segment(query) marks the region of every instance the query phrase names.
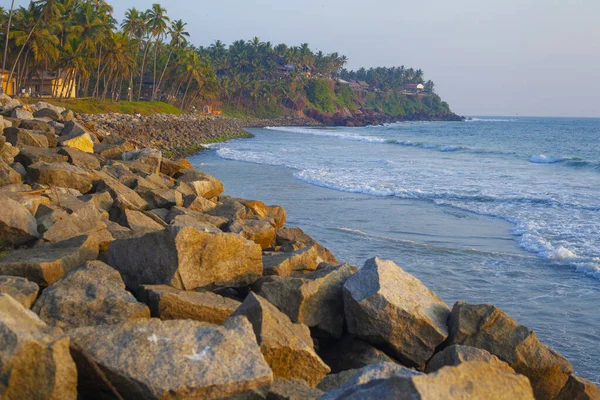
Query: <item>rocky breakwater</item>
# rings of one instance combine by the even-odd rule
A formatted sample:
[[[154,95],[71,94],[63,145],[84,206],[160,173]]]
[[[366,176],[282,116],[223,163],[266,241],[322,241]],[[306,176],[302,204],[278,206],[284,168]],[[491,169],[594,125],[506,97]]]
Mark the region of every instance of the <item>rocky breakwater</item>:
[[[242,119],[202,115],[191,113],[177,115],[171,114],[157,114],[149,116],[138,116],[122,114],[82,115],[76,116],[89,129],[101,135],[109,135],[114,132],[118,132],[120,136],[129,140],[140,146],[160,149],[172,157],[184,157],[202,151],[203,144],[232,139],[253,137],[243,128],[273,126],[290,126],[319,125],[316,121],[309,118],[294,116],[283,117],[271,119],[247,118]]]
[[[158,149],[139,148],[115,134],[99,135],[70,119],[70,112],[39,104],[30,109],[3,97],[0,144],[0,236],[3,248],[0,266],[0,398],[13,399],[507,399],[599,399],[598,387],[574,375],[570,362],[538,340],[535,334],[494,306],[457,303],[451,308],[419,281],[392,262],[371,258],[361,269],[337,261],[334,255],[299,229],[286,227],[286,210],[257,201],[224,196],[222,182],[190,166],[185,160],[167,160]]]

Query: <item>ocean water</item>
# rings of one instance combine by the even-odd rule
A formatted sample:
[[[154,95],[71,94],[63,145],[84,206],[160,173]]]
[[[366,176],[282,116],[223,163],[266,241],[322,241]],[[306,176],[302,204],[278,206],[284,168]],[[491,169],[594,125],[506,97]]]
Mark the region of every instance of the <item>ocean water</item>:
[[[535,330],[542,340],[562,353],[572,362],[578,374],[600,383],[600,119],[504,118],[482,118],[464,122],[427,122],[401,123],[361,128],[324,128],[278,127],[251,130],[255,139],[233,141],[216,145],[206,152],[190,159],[194,165],[223,180],[229,194],[283,205],[288,212],[288,225],[299,226],[332,250],[340,260],[362,265],[366,259],[375,256],[391,259],[419,278],[451,306],[457,300],[494,304],[502,308],[521,323]]]

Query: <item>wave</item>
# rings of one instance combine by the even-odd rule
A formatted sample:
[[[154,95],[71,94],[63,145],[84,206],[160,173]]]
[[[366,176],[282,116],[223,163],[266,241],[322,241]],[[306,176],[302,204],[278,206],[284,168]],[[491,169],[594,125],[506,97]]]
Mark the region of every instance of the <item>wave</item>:
[[[533,163],[546,164],[552,164],[561,162],[565,160],[565,158],[559,157],[552,157],[542,154],[538,155],[534,155],[530,157],[529,161]]]
[[[469,118],[465,120],[468,122],[514,122],[517,120],[515,119],[510,119],[492,118]]]
[[[559,164],[574,168],[586,168],[595,170],[600,171],[600,162],[590,161],[584,160],[579,158],[565,157],[556,157],[548,156],[544,154],[537,155],[530,156],[529,162],[537,164]]]
[[[335,138],[345,140],[362,142],[373,143],[386,143],[388,139],[372,136],[367,136],[350,133],[346,133],[333,130],[325,130],[313,128],[289,127],[267,127],[264,129],[286,132],[296,133]]]

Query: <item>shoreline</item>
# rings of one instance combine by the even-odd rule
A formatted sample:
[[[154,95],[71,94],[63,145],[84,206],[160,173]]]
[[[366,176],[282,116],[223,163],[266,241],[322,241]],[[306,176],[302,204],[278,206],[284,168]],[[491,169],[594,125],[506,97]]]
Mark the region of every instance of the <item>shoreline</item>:
[[[511,399],[567,399],[600,393],[594,384],[575,375],[571,363],[537,339],[535,333],[492,305],[458,302],[450,307],[420,281],[392,262],[373,258],[360,269],[341,260],[299,228],[286,226],[287,213],[281,206],[225,195],[222,181],[191,166],[187,160],[168,160],[157,147],[176,149],[230,134],[229,121],[209,121],[200,133],[187,131],[203,121],[156,116],[144,118],[79,119],[70,112],[41,104],[28,107],[6,101],[0,111],[11,116],[2,119],[0,193],[4,209],[0,217],[0,238],[9,251],[0,258],[0,337],[7,345],[0,354],[0,387],[13,398],[25,398],[33,392],[49,398],[73,399],[90,394],[127,398],[191,397],[217,399],[239,396],[257,398],[343,399],[358,393],[363,397],[402,398],[410,387],[412,397],[444,398],[451,391],[456,398],[477,399],[487,396]]]

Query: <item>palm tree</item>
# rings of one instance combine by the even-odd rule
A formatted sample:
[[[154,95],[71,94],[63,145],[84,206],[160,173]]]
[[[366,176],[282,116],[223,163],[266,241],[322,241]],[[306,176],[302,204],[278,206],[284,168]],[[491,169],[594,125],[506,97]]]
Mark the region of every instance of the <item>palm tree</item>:
[[[158,85],[158,90],[160,90],[166,70],[167,70],[171,57],[175,49],[181,48],[186,42],[186,38],[190,36],[190,35],[185,29],[188,23],[184,23],[182,20],[172,21],[169,31],[172,39],[170,45],[170,51],[168,56],[160,78]]]
[[[157,59],[159,43],[161,39],[162,35],[164,35],[167,29],[167,24],[170,20],[166,14],[167,12],[159,3],[154,3],[148,13],[148,22],[151,30],[152,36],[155,40],[154,47],[154,65],[153,84],[152,99],[155,99],[156,89],[156,81]]]
[[[5,42],[5,46],[3,58],[1,75],[0,80],[0,90],[4,91],[4,76],[6,69],[6,62],[8,54],[8,47],[10,31],[12,20],[13,13],[14,9],[14,0],[12,0],[11,7],[8,18],[6,31]],[[2,15],[4,15],[4,11],[3,9]],[[10,82],[10,78],[9,80],[6,82]]]

